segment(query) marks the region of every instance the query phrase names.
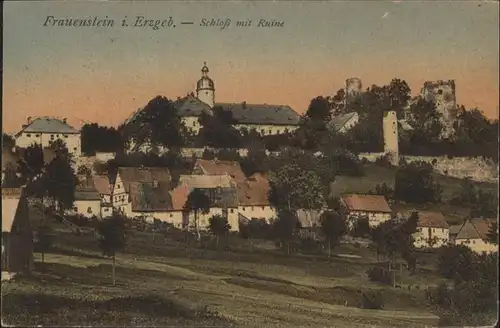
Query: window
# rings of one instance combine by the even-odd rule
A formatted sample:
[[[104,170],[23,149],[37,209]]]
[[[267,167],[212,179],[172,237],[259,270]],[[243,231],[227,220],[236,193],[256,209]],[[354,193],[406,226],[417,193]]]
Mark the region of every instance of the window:
[[[77,212],[78,211],[77,207],[73,207],[73,209],[72,207],[73,211]]]
[[[28,133],[26,136],[29,137],[31,137],[31,134]]]
[[[51,141],[52,140],[54,140],[54,136],[52,133],[50,136]]]
[[[242,207],[242,211],[245,211],[245,207]]]
[[[432,230],[433,234],[435,231],[435,229],[433,227]]]
[[[36,137],[40,137],[40,134],[36,134]]]
[[[195,127],[196,125],[196,121],[193,121],[193,122],[192,126]]]
[[[173,217],[173,214],[168,215],[171,217]]]
[[[76,151],[77,151],[77,147],[74,147],[73,150]]]
[[[104,208],[104,212],[108,212],[109,209],[108,208]]]
[[[92,213],[92,209],[93,208],[89,207],[88,206],[87,213],[91,214]]]
[[[117,184],[117,189],[120,188],[120,184]]]
[[[234,213],[234,209],[230,209],[230,213]]]
[[[64,138],[68,138],[68,135],[64,135]]]
[[[473,240],[472,243],[475,244],[475,240]]]
[[[269,129],[269,134],[272,134],[272,129]]]
[[[262,206],[262,210],[265,210],[265,206]]]

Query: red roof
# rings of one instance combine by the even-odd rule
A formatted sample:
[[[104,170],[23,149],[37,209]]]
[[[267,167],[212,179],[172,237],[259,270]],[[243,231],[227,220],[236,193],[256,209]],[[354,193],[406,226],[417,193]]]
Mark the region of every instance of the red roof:
[[[417,226],[420,227],[441,228],[445,229],[449,229],[449,226],[444,216],[441,212],[422,211],[418,211],[418,214],[419,218]]]
[[[352,194],[347,195],[341,195],[341,202],[346,206],[349,211],[355,211],[376,212],[391,213],[391,210],[384,196],[376,195],[368,195]]]
[[[104,195],[110,195],[111,193],[111,187],[108,176],[104,175],[97,175],[92,177],[94,184],[96,190],[97,190],[99,194]]]
[[[184,207],[188,198],[189,193],[189,189],[187,185],[183,183],[182,183],[175,187],[172,191],[171,189],[170,193],[172,204],[172,209],[175,210],[182,210]]]

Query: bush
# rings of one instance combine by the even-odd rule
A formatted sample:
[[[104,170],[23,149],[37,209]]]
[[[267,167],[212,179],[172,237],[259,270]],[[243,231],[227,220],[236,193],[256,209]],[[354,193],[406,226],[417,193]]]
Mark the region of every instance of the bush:
[[[303,238],[305,239],[301,239],[299,245],[298,245],[301,251],[306,254],[322,254],[324,248],[322,244],[318,241],[313,239],[314,238]]]
[[[391,276],[389,271],[383,268],[379,267],[375,267],[367,270],[367,274],[371,282],[379,282],[388,285],[390,285],[392,282]]]
[[[391,163],[389,155],[385,154],[385,155],[380,156],[376,158],[375,163],[377,165],[382,167],[389,168],[393,167],[392,163]]]
[[[362,308],[367,309],[382,309],[384,305],[384,301],[382,293],[379,291],[366,291],[362,293],[361,300]]]

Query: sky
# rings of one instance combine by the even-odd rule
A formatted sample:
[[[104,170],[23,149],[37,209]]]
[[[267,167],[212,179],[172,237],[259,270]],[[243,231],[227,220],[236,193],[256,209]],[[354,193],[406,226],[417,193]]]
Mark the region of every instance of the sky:
[[[364,87],[387,84],[394,78],[405,79],[416,96],[426,80],[455,80],[458,103],[470,108],[479,107],[489,117],[498,119],[499,85],[499,23],[498,2],[450,1],[332,1],[284,2],[252,1],[246,2],[100,1],[5,1],[3,13],[3,130],[10,133],[19,131],[28,117],[45,116],[65,117],[77,127],[86,122],[97,122],[104,125],[118,125],[137,109],[159,94],[174,99],[193,91],[205,61],[210,69],[209,75],[215,82],[215,102],[241,102],[291,105],[299,114],[305,111],[311,99],[335,94],[350,76],[361,78]],[[94,27],[43,27],[48,15],[57,19],[107,17],[116,21],[112,28]],[[131,27],[136,16],[143,16],[147,19],[172,19],[177,27],[154,30],[149,27]],[[232,26],[225,29],[201,27],[199,22],[203,19],[232,19]],[[283,27],[265,28],[255,26],[260,19],[283,21]],[[236,20],[252,19],[254,25],[247,28],[235,27]],[[129,27],[120,27],[125,15],[129,22]],[[193,21],[193,25],[181,25],[180,21]]]

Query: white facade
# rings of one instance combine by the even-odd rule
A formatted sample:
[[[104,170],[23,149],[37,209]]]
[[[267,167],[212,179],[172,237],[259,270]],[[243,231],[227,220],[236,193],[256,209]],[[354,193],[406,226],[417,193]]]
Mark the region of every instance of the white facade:
[[[268,205],[263,206],[253,205],[239,205],[238,208],[238,212],[250,220],[254,218],[261,219],[265,219],[267,223],[276,218],[277,214],[276,210],[272,207]]]
[[[174,210],[172,211],[150,212],[132,212],[131,216],[136,217],[145,217],[148,221],[152,221],[155,219],[171,224],[175,227],[179,229],[183,229],[183,212],[178,210]]]
[[[449,235],[449,228],[417,227],[417,232],[413,234],[414,242],[414,246],[418,248],[438,248],[444,246],[448,244],[450,240]]]
[[[121,211],[124,215],[128,217],[132,216],[131,204],[129,195],[126,190],[119,173],[117,173],[116,179],[113,185],[112,189],[111,202],[114,209]]]
[[[469,239],[455,239],[455,245],[463,245],[468,247],[474,252],[480,254],[484,252],[489,253],[491,253],[497,251],[498,253],[498,246],[491,243],[487,242],[480,238],[473,238]]]
[[[379,212],[356,211],[351,211],[345,214],[345,218],[347,223],[351,228],[354,226],[354,222],[360,218],[368,218],[368,221],[370,228],[376,227],[382,223],[391,220],[391,213]]]
[[[209,219],[216,215],[225,216],[224,213],[226,209],[221,208],[217,208],[213,207],[215,208],[210,208],[208,214],[198,213],[198,221],[200,230],[208,230],[209,224]],[[229,225],[231,226],[230,231],[239,231],[239,227],[238,208],[227,208],[227,215]],[[190,212],[188,216],[189,223],[188,225],[190,229],[194,228],[194,224],[195,216],[194,212]]]
[[[68,212],[75,214],[78,214],[88,218],[93,217],[93,216],[100,217],[101,213],[101,201],[99,200],[75,200],[73,204],[73,210]]]
[[[298,125],[264,125],[258,124],[260,125],[252,124],[236,124],[232,126],[237,130],[242,131],[240,130],[245,130],[249,131],[254,130],[258,133],[264,136],[267,135],[276,135],[290,133],[298,129]]]
[[[38,144],[45,148],[49,147],[51,144],[57,140],[63,141],[68,149],[69,153],[73,154],[76,158],[81,156],[81,137],[80,133],[57,133],[25,132],[21,132],[15,139],[15,145],[20,148],[26,148],[35,144]]]

